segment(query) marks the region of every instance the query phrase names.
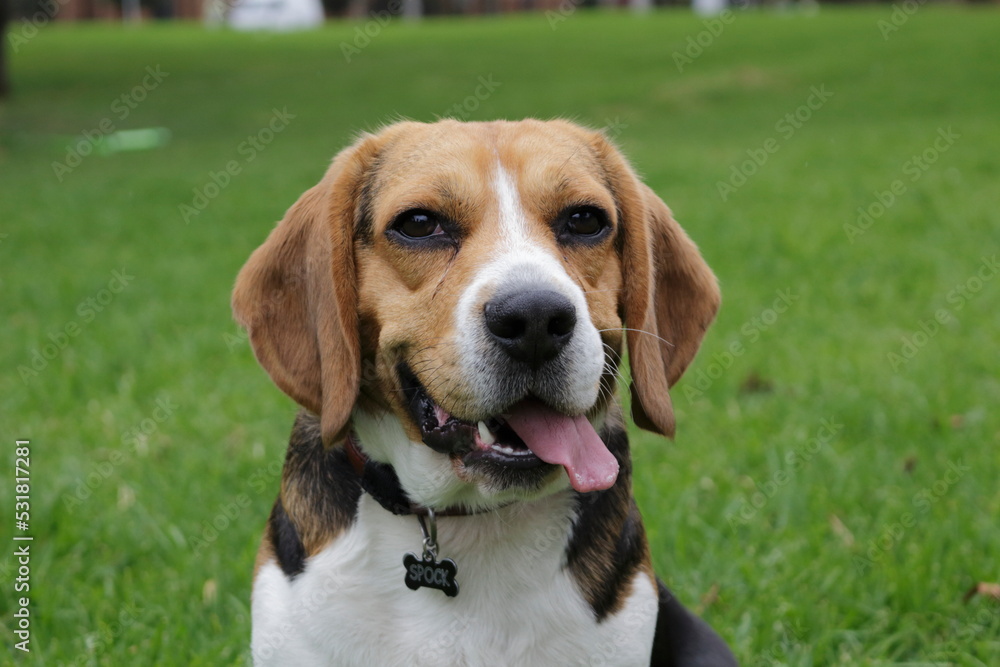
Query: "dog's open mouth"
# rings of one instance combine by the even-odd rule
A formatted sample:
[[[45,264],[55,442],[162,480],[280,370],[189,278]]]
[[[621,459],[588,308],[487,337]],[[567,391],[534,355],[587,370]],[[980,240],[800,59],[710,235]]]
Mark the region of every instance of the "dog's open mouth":
[[[467,466],[482,463],[516,469],[532,469],[544,466],[563,466],[574,489],[583,492],[607,489],[617,480],[619,465],[585,416],[567,416],[535,399],[525,399],[514,404],[501,414],[476,422],[463,420],[451,415],[432,399],[424,387],[408,367],[402,364],[398,368],[402,391],[412,417],[419,426],[423,442],[436,451],[460,457]]]

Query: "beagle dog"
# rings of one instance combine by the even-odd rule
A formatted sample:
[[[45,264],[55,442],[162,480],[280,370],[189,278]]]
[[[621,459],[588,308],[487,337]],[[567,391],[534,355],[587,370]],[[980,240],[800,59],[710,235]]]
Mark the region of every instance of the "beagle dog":
[[[301,196],[238,274],[232,302],[236,319],[247,331],[256,357],[280,389],[302,406],[288,448],[281,485],[256,561],[252,601],[252,652],[254,665],[369,667],[729,666],[737,664],[721,637],[677,601],[655,575],[639,511],[632,497],[629,446],[617,389],[626,340],[631,374],[631,412],[637,426],[672,437],[675,422],[668,391],[691,361],[721,301],[715,277],[665,204],[638,177],[604,135],[564,121],[466,123],[446,120],[431,124],[401,122],[362,137],[336,157],[321,181]]]

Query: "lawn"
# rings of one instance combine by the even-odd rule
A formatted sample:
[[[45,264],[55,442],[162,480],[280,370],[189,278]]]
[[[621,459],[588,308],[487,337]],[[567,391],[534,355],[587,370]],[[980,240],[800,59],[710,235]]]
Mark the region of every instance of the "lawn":
[[[16,657],[13,532],[15,439],[30,439],[32,664],[244,664],[247,654],[251,575],[258,537],[278,487],[280,463],[295,408],[266,378],[228,312],[229,291],[238,268],[297,195],[319,179],[331,156],[358,132],[396,119],[566,117],[607,129],[685,225],[720,278],[725,304],[696,361],[674,391],[679,430],[674,443],[635,431],[636,495],[645,517],[659,574],[727,639],[745,665],[1000,664],[1000,602],[962,596],[976,583],[1000,581],[1000,67],[1000,14],[989,9],[922,7],[910,16],[884,6],[810,13],[745,12],[710,26],[681,10],[643,17],[569,9],[559,16],[335,23],[318,32],[276,36],[207,31],[193,25],[49,26],[11,52],[14,96],[0,107],[0,272],[2,466],[2,663]],[[160,149],[106,153],[109,131],[167,127],[171,140]]]

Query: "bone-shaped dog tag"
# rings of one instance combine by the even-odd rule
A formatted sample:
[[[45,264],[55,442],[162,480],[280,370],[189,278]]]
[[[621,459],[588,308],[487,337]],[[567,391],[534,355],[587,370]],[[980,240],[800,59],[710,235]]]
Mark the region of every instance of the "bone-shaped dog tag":
[[[455,579],[457,567],[454,561],[446,558],[438,562],[432,557],[418,558],[414,553],[406,553],[403,560],[403,564],[406,569],[405,582],[406,586],[412,590],[416,590],[422,587],[426,587],[440,590],[450,597],[458,596],[459,587]]]

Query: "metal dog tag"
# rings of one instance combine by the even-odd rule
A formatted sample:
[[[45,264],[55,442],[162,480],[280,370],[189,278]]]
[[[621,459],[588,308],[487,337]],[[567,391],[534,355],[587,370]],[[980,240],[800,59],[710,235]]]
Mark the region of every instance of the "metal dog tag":
[[[437,560],[437,542],[436,519],[435,512],[428,507],[426,523],[422,515],[417,515],[423,535],[423,553],[421,559],[412,553],[406,553],[403,559],[403,563],[406,573],[404,581],[407,587],[414,590],[424,587],[440,590],[450,597],[458,596],[459,588],[455,578],[457,571],[457,566],[453,560],[449,559]]]
[[[450,559],[444,559],[439,562],[432,558],[418,558],[414,553],[408,553],[404,556],[403,564],[406,569],[405,583],[408,588],[415,590],[424,587],[440,590],[450,597],[458,596],[459,587],[455,579],[457,567],[454,561]]]

